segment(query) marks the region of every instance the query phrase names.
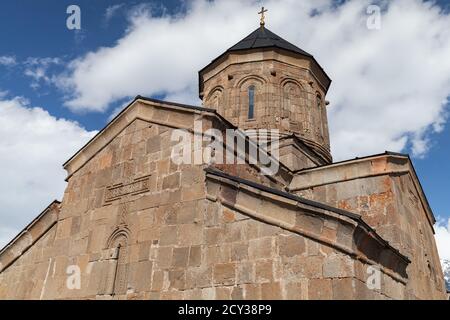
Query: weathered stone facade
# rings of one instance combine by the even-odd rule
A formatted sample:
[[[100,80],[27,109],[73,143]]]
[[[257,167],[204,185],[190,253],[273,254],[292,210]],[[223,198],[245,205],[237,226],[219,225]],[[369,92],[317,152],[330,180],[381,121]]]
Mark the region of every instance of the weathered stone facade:
[[[303,197],[329,204],[336,207],[359,213],[380,235],[412,260],[408,268],[408,273],[411,278],[406,289],[417,298],[438,298],[442,296],[441,288],[445,284],[443,278],[434,238],[433,225],[435,221],[411,162],[407,156],[393,153],[387,153],[362,159],[347,161],[342,163],[298,172],[293,179],[290,187],[291,191]]]
[[[213,63],[214,72],[204,69],[204,100],[212,109],[182,105],[138,97],[94,138],[65,164],[68,185],[61,203],[54,202],[0,252],[0,298],[5,299],[446,299],[446,293],[433,235],[434,218],[409,158],[403,155],[387,154],[331,165],[325,108],[312,110],[318,89],[324,102],[327,86],[320,87],[326,77],[313,58],[296,56],[279,48],[254,49],[239,53],[240,57],[228,54]],[[184,129],[191,138],[191,157],[195,158],[208,143],[194,144],[199,132],[195,124],[200,119],[203,129],[258,128],[277,128],[281,130],[280,168],[274,176],[261,175],[262,164],[250,164],[246,155],[244,164],[176,164],[171,156],[177,142],[170,138],[175,129]],[[261,93],[256,94],[256,119],[248,123],[244,117],[247,99],[239,83],[265,78]],[[284,79],[288,84],[302,85],[282,95]],[[310,121],[319,131],[304,131],[302,121]],[[215,89],[221,82],[223,91],[218,103],[214,102]],[[379,286],[369,286],[373,270],[377,271]],[[254,143],[247,136],[246,145]],[[75,282],[78,271],[80,283]]]

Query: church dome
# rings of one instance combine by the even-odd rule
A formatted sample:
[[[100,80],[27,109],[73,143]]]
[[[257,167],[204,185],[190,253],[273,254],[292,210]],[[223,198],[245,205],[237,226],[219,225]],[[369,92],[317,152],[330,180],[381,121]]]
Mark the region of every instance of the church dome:
[[[278,129],[282,135],[295,135],[314,150],[319,156],[321,164],[331,162],[327,115],[326,110],[325,96],[331,84],[331,80],[312,55],[267,29],[263,23],[258,28],[216,58],[199,72],[199,95],[205,107],[214,109],[233,124],[243,130],[266,129]]]

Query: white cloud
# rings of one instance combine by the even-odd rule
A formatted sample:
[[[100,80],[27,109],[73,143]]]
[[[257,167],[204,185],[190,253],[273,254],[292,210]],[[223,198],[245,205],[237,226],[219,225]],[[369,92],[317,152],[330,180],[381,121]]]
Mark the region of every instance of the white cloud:
[[[441,259],[450,261],[450,220],[449,218],[446,224],[444,221],[439,221],[435,226],[435,234],[436,242],[439,254]]]
[[[13,56],[0,56],[0,65],[7,66],[12,66],[16,64],[16,58]]]
[[[126,5],[123,3],[119,3],[121,4],[115,4],[107,7],[105,11],[104,17],[104,21],[107,25],[111,19],[117,14],[119,10],[123,8]]]
[[[62,60],[60,58],[56,57],[46,57],[42,58],[38,57],[29,57],[25,60],[24,64],[34,66],[39,65],[37,66],[47,67],[53,64],[61,64],[62,62]]]
[[[428,2],[413,0],[381,1],[387,6],[383,14],[381,30],[368,30],[366,9],[373,2],[368,0],[350,0],[337,7],[332,0],[306,1],[264,1],[269,10],[266,21],[269,29],[314,55],[334,81],[327,97],[331,102],[329,114],[333,153],[336,160],[390,150],[401,151],[409,146],[416,157],[425,154],[431,145],[430,133],[441,131],[445,121],[444,103],[450,92],[450,17]],[[129,17],[131,23],[124,36],[112,47],[103,47],[73,61],[67,74],[58,79],[58,85],[72,95],[65,104],[74,111],[105,111],[113,103],[125,97],[165,94],[181,102],[199,104],[197,89],[197,71],[232,45],[259,26],[255,1],[221,0],[217,1],[195,0],[187,3],[188,8],[185,14],[154,16],[149,8],[137,10]]]
[[[0,214],[0,248],[42,211],[53,199],[60,199],[64,191],[66,174],[61,165],[96,133],[87,131],[75,122],[62,119],[57,119],[41,108],[29,106],[26,99],[16,97],[9,100],[0,100],[0,136],[5,138],[0,140],[0,201],[1,205]]]
[[[24,70],[24,74],[32,79],[30,86],[34,89],[39,89],[41,82],[49,84],[53,82],[54,77],[48,75],[48,69],[53,65],[58,65],[62,64],[62,60],[60,58],[54,57],[36,58],[38,57],[29,57],[23,62]]]

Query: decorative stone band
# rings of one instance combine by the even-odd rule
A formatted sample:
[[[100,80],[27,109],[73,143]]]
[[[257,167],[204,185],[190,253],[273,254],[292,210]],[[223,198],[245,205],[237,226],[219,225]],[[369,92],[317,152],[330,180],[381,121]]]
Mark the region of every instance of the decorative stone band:
[[[207,198],[212,201],[217,201],[228,207],[261,221],[301,235],[305,237],[334,248],[366,264],[378,266],[383,273],[404,284],[408,281],[406,270],[410,260],[378,235],[359,215],[295,196],[291,194],[236,177],[228,175],[214,169],[207,168]],[[331,236],[323,232],[325,221],[334,221],[338,224],[335,236]],[[283,205],[278,207],[279,202]]]
[[[110,186],[106,188],[105,197],[105,204],[111,203],[112,201],[117,200],[127,195],[135,195],[149,191],[149,181],[150,175],[138,178],[131,182],[126,184],[122,183]]]
[[[60,207],[60,202],[55,200],[20,233],[0,251],[0,272],[4,271],[8,267],[21,256],[49,230],[57,223]]]

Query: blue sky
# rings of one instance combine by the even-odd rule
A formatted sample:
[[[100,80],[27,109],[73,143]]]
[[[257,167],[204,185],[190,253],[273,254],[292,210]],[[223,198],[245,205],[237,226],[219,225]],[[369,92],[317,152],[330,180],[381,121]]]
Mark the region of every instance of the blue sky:
[[[4,1],[1,6],[0,37],[1,45],[0,56],[9,55],[15,56],[18,61],[23,61],[30,57],[61,57],[66,63],[98,47],[113,45],[124,33],[127,26],[127,22],[123,14],[117,13],[107,22],[105,18],[106,9],[115,5],[120,5],[125,2],[118,0],[72,1],[58,0],[22,1]],[[22,70],[15,68],[2,68],[0,75],[0,89],[7,90],[12,94],[25,96],[35,104],[43,107],[56,117],[64,117],[80,122],[87,130],[95,130],[103,127],[107,121],[109,115],[100,113],[84,114],[73,113],[62,107],[63,96],[60,92],[46,86],[42,87],[37,90],[30,89],[30,78],[24,75]],[[66,8],[72,4],[76,4],[81,7],[82,21],[82,29],[78,31],[66,29]],[[183,10],[182,1],[166,1],[152,2],[158,7],[165,8],[170,12]],[[127,1],[128,8],[147,2],[137,1]],[[51,69],[62,70],[64,66],[52,66]]]
[[[180,102],[201,104],[196,99],[196,71],[216,56],[252,31],[258,20],[257,11],[262,3],[246,1],[241,9],[233,0],[231,4],[197,1],[154,1],[150,2],[111,0],[82,1],[48,0],[30,1],[2,1],[0,13],[0,57],[14,57],[15,63],[0,65],[0,100],[13,101],[17,96],[27,100],[19,102],[27,108],[39,107],[46,111],[52,120],[63,118],[78,123],[71,127],[72,132],[82,132],[85,136],[76,141],[81,145],[98,130],[105,126],[112,115],[132,97],[138,94],[176,100]],[[355,152],[341,151],[342,157],[364,156],[372,152],[390,150],[414,154],[413,161],[435,215],[445,219],[450,219],[450,129],[445,116],[448,106],[435,106],[434,101],[413,97],[421,101],[422,111],[417,117],[426,117],[428,108],[434,107],[435,118],[413,128],[406,126],[403,131],[394,132],[384,140],[366,140],[378,142],[376,148],[359,148],[356,140],[349,140]],[[177,61],[169,74],[171,78],[155,80],[155,86],[134,86],[116,95],[117,88],[127,87],[127,82],[110,84],[106,90],[101,81],[90,80],[91,61],[112,61],[110,55],[128,44],[118,42],[147,24],[155,27],[155,33],[149,33],[148,43],[162,43],[164,49],[149,51],[155,53],[149,59],[164,61],[168,50],[181,51],[186,50],[186,60]],[[349,86],[340,87],[343,82],[357,81],[363,84],[366,80],[364,73],[359,72],[359,77],[346,77],[328,56],[322,42],[308,38],[306,30],[318,30],[316,23],[320,17],[306,21],[300,18],[283,21],[284,4],[277,6],[267,0],[264,5],[269,8],[268,19],[269,27],[288,40],[312,53],[330,74],[334,80],[333,87],[339,88],[329,94],[337,104],[329,121],[337,123],[349,114],[339,114],[347,105],[341,101],[351,101]],[[184,33],[178,30],[191,27],[195,30],[210,28],[217,30],[228,29],[222,36],[204,32],[201,44],[193,43],[198,48],[190,48],[190,41],[168,44],[163,41]],[[81,31],[66,29],[66,7],[76,3],[81,9]],[[94,82],[97,91],[111,91],[98,106],[92,101],[96,94],[83,87],[83,79]],[[320,25],[325,33],[341,26],[338,17],[346,17],[335,13],[336,20],[329,19]],[[60,166],[78,146],[74,144],[63,151],[57,149],[54,153],[62,156],[58,159]],[[450,6],[450,1],[442,0],[436,3],[444,10],[439,15],[446,19]],[[121,74],[135,72],[126,62],[118,61]],[[386,128],[398,126],[398,122],[379,118],[380,122],[387,121],[388,125],[382,124],[375,128]],[[413,152],[414,141],[426,144],[425,151]],[[399,26],[398,30],[388,30],[399,43],[403,41]],[[163,76],[150,66],[148,70],[141,70],[142,73],[154,73],[156,79]],[[350,41],[333,44],[344,49],[355,44]],[[32,212],[16,224],[21,225],[39,212]],[[101,47],[112,49],[106,51],[105,59],[101,60]],[[336,133],[348,124],[335,124]],[[63,88],[61,80],[69,80],[71,86]],[[36,81],[36,72],[39,67],[44,72]],[[333,17],[332,9],[323,9],[326,15]],[[382,81],[378,81],[377,86],[381,93],[384,89]],[[286,21],[295,24],[299,28],[288,28]],[[212,13],[199,18],[195,15],[202,12]],[[337,138],[332,141],[335,145],[345,140]],[[108,66],[114,75],[115,62]],[[363,112],[352,121],[356,122],[364,116]],[[448,82],[440,77],[444,90]],[[52,193],[47,200],[60,196]],[[107,19],[108,7],[113,14]],[[180,81],[175,68],[180,68]],[[30,202],[43,207],[43,202]],[[154,78],[143,78],[143,82],[150,81]],[[421,9],[419,5],[417,10],[429,11],[433,9]],[[360,144],[371,145],[362,139]],[[83,63],[74,66],[74,60]],[[421,46],[420,37],[415,45]],[[63,178],[62,173],[57,174],[58,179]],[[139,16],[145,16],[145,20],[139,20]],[[177,83],[170,87],[171,80]],[[414,41],[407,46],[414,47]],[[435,71],[445,73],[446,69]],[[412,60],[412,64],[421,62]],[[438,98],[442,98],[442,89]],[[89,60],[87,54],[93,55]]]

